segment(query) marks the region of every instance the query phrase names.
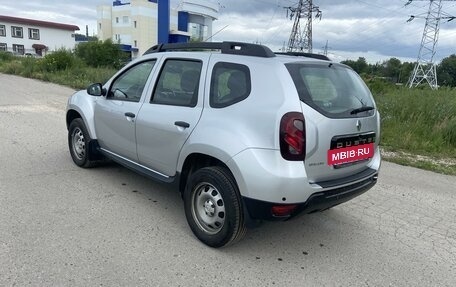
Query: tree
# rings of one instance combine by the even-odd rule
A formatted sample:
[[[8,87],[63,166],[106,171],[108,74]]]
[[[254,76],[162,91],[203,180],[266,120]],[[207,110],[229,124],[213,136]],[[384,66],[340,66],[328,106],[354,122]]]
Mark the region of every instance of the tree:
[[[446,58],[444,58],[437,68],[437,77],[439,85],[450,86],[455,87],[456,85],[456,55],[454,54]]]
[[[359,74],[366,73],[370,72],[369,71],[369,65],[364,57],[359,57],[357,61],[349,60],[342,61],[341,63],[349,66]]]
[[[400,60],[396,58],[391,58],[385,62],[384,63],[384,69],[385,67],[384,73],[384,77],[390,78],[395,83],[399,82],[400,81],[402,64]]]
[[[402,65],[401,70],[399,82],[406,84],[409,80],[412,73],[416,64],[417,63],[411,62],[404,62]]]

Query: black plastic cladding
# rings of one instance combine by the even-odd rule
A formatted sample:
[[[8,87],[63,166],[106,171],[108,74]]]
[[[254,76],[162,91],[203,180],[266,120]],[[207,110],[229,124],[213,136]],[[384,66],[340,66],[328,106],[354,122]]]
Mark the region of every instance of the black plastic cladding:
[[[144,55],[148,54],[168,51],[185,50],[198,50],[202,49],[209,50],[220,50],[224,54],[229,54],[251,56],[270,58],[277,56],[267,47],[262,45],[239,42],[228,42],[211,42],[189,43],[183,43],[161,44],[156,45],[147,50]]]

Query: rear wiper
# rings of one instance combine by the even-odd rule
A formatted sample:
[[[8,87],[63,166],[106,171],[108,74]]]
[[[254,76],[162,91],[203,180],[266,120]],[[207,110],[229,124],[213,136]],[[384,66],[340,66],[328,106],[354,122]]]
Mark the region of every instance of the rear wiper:
[[[356,114],[367,111],[374,110],[375,108],[371,106],[362,106],[364,107],[354,109],[349,113],[352,114]]]

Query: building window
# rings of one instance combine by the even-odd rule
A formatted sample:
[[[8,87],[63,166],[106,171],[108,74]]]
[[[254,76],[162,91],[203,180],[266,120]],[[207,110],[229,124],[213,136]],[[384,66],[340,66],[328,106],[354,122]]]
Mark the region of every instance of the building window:
[[[137,47],[137,40],[134,40],[134,47]]]
[[[119,17],[117,17],[115,19],[117,24],[118,22],[119,24]]]
[[[200,24],[194,23],[189,23],[188,26],[188,31],[191,35],[191,39],[197,41],[204,41],[204,39],[207,39],[208,35],[208,26]]]
[[[99,30],[103,29],[102,28],[102,24],[100,22],[99,24]]]
[[[24,45],[21,45],[13,44],[13,51],[18,54],[23,55],[24,53]]]
[[[134,21],[134,28],[137,28],[137,21]]]
[[[5,25],[0,25],[0,36],[6,36],[6,30]]]
[[[39,29],[29,28],[29,39],[38,40],[40,39],[40,36]]]
[[[12,37],[17,38],[23,38],[23,28],[21,27],[13,26],[11,27],[12,33]]]
[[[128,24],[129,22],[129,17],[127,16],[123,16],[123,20],[122,18],[124,24]]]
[[[5,43],[0,43],[0,51],[7,51],[7,44]]]

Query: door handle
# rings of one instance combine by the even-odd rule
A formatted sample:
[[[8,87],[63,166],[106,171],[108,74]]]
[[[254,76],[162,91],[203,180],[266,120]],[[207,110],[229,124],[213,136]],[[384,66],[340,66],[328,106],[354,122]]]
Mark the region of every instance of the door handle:
[[[135,114],[130,112],[126,112],[125,115],[127,117],[131,118],[135,118]]]
[[[177,126],[185,128],[189,128],[190,126],[190,124],[186,122],[182,121],[176,121],[174,124]]]

